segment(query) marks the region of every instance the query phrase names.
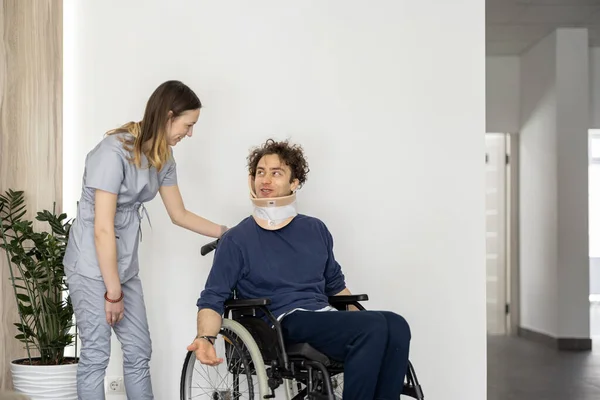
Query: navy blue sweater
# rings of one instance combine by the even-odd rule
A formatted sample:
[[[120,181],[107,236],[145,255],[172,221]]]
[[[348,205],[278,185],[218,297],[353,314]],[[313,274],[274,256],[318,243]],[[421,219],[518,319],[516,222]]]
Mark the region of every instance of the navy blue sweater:
[[[223,235],[215,252],[214,261],[204,289],[197,302],[198,309],[211,309],[222,315],[224,311],[224,302],[231,297],[232,290],[236,289],[239,298],[268,298],[272,300],[269,309],[276,317],[295,308],[315,310],[328,306],[328,296],[332,296],[345,289],[345,279],[340,267],[334,257],[333,248],[333,238],[324,223],[318,219],[304,215],[297,215],[286,227],[273,231],[266,230],[257,225],[252,217],[248,217]]]

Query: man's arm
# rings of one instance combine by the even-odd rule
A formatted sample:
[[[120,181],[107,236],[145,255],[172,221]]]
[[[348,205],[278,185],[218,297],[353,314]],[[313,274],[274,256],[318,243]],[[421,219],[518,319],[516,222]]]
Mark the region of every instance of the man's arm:
[[[353,295],[352,294],[348,288],[344,288],[341,292],[337,293],[335,296],[349,295]],[[348,305],[348,311],[359,311],[359,310],[356,306],[352,305]]]
[[[224,303],[230,296],[240,277],[243,265],[243,260],[240,250],[227,234],[221,240],[216,250],[212,268],[205,286],[197,302],[198,309],[197,318],[197,335],[192,344],[188,347],[188,351],[194,351],[198,360],[207,365],[218,365],[223,359],[217,358],[213,343],[220,330],[222,322],[222,315],[224,311]]]
[[[345,277],[341,269],[341,267],[335,258],[333,247],[334,242],[331,234],[324,224],[325,235],[328,252],[328,258],[325,271],[326,287],[326,294],[329,296],[333,295],[335,296],[348,295],[352,294],[345,284]],[[357,307],[353,305],[348,305],[348,311],[360,311]]]
[[[333,250],[333,238],[332,236],[324,224],[323,225],[325,239],[328,255],[324,273],[325,283],[325,294],[329,296],[345,294],[344,291],[350,293],[346,287],[345,281],[345,277],[341,269],[341,267],[335,258]]]
[[[203,336],[215,336],[219,333],[222,323],[222,317],[218,313],[211,309],[206,308],[198,311],[197,316],[197,337],[199,338]]]
[[[344,288],[342,291],[336,294],[335,295],[335,296],[348,295],[352,295],[352,294],[348,288]]]
[[[222,321],[221,315],[211,309],[201,309],[197,314],[197,328],[198,334],[192,343],[187,348],[187,350],[195,352],[196,357],[202,364],[206,365],[215,366],[223,362],[222,358],[217,357],[215,349],[213,345],[217,335],[219,332],[221,327]]]

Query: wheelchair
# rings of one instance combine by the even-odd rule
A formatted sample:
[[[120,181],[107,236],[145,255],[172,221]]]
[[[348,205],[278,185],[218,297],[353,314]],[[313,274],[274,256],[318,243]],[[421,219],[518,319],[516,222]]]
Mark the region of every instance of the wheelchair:
[[[338,400],[343,398],[343,363],[331,359],[306,343],[296,344],[286,347],[279,322],[268,309],[270,299],[238,299],[235,289],[231,297],[225,304],[222,326],[215,342],[217,356],[223,359],[222,363],[216,366],[206,366],[197,361],[194,353],[188,351],[183,364],[180,383],[180,400],[227,400],[284,398],[288,400]],[[424,395],[411,362],[409,361],[401,398],[406,396],[419,400],[424,400]],[[360,310],[365,310],[360,302],[369,300],[366,294],[335,296],[329,298],[330,304],[338,310],[345,310],[352,304]],[[202,247],[201,252],[203,256],[215,249],[218,244],[217,240]],[[272,323],[272,327],[262,318],[264,315]]]

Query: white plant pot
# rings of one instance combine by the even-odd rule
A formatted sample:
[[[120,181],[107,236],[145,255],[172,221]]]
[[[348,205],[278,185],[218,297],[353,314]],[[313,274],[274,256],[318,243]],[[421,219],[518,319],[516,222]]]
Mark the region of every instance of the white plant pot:
[[[14,363],[21,360],[16,360],[11,363],[11,371],[14,389],[17,393],[21,393],[27,396],[32,400],[77,400],[77,387],[76,383],[77,363],[62,365],[26,365]]]

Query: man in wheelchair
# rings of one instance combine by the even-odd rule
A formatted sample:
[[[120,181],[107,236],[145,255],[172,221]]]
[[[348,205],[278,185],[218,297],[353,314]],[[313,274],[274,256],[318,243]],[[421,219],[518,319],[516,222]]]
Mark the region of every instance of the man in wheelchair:
[[[214,262],[205,286],[197,302],[199,311],[197,317],[198,335],[188,349],[195,352],[196,358],[205,365],[217,365],[224,361],[216,356],[213,341],[221,327],[224,304],[235,288],[240,298],[271,298],[269,309],[280,322],[286,344],[307,343],[330,358],[344,364],[344,399],[357,400],[379,399],[398,400],[402,392],[408,362],[411,333],[407,321],[400,315],[386,311],[339,311],[329,305],[328,296],[351,294],[346,286],[344,274],[334,256],[332,236],[323,222],[316,218],[296,213],[295,191],[305,183],[309,169],[301,147],[287,142],[269,140],[260,147],[254,149],[248,157],[249,181],[254,213],[224,234],[215,252]]]

